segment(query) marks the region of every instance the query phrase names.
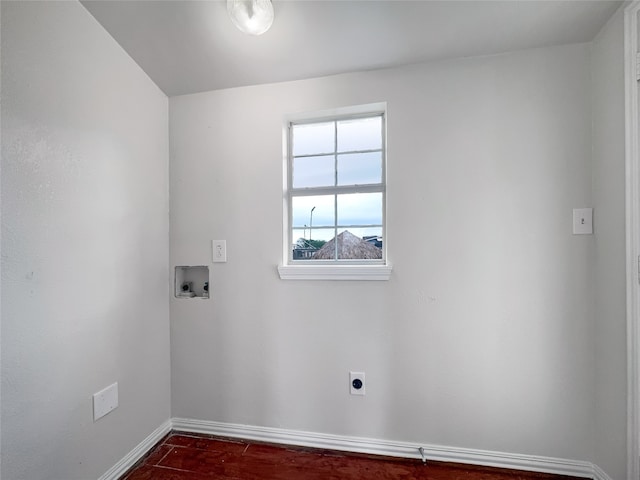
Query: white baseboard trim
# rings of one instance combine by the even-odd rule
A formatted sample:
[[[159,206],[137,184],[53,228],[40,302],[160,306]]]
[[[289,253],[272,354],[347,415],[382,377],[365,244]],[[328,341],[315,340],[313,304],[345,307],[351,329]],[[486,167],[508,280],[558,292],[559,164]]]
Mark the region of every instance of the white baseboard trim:
[[[173,430],[182,432],[207,434],[216,436],[323,449],[406,458],[421,459],[420,446],[428,460],[495,467],[589,478],[596,480],[613,480],[601,469],[592,463],[565,459],[479,450],[401,442],[397,442],[368,438],[345,436],[292,430],[180,418],[172,418],[160,426],[97,480],[117,480],[167,434]]]
[[[612,480],[600,469],[589,462],[547,457],[438,446],[399,442],[392,442],[383,440],[290,430],[180,418],[172,418],[173,430],[274,443],[388,456],[421,459],[419,448],[422,447],[427,460],[469,464],[591,478],[598,480]]]
[[[604,472],[601,468],[594,464],[593,467],[593,476],[594,480],[612,480],[612,478]]]
[[[168,433],[172,430],[172,420],[168,420],[159,427],[147,437],[124,457],[105,473],[97,480],[117,480],[152,448],[156,444]]]

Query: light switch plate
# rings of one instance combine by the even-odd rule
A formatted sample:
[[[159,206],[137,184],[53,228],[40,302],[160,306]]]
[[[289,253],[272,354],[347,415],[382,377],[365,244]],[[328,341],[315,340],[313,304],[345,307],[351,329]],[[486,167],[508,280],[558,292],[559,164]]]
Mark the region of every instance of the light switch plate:
[[[217,263],[222,263],[227,262],[226,240],[212,240],[212,262]]]
[[[573,234],[579,235],[582,234],[593,234],[593,208],[580,208],[578,209],[573,209]]]
[[[106,415],[118,407],[118,385],[117,382],[98,392],[93,395],[93,400],[94,422]]]

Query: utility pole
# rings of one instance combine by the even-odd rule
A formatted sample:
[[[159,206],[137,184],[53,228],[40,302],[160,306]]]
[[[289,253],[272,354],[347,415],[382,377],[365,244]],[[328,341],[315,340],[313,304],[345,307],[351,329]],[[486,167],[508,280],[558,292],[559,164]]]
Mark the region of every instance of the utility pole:
[[[313,213],[316,207],[315,205],[311,210],[310,215],[310,224],[309,228],[310,232],[310,237],[309,239],[311,242],[312,238],[312,225]]]

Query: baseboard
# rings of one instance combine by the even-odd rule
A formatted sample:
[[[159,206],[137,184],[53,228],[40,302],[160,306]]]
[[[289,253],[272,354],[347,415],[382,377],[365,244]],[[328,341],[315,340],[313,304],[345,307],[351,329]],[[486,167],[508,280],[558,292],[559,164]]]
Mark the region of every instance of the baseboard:
[[[605,480],[612,480],[600,469],[589,462],[570,460],[557,458],[448,447],[389,441],[367,438],[353,437],[282,429],[179,418],[173,418],[172,423],[173,429],[181,432],[201,433],[225,437],[334,450],[408,458],[422,458],[419,449],[422,447],[426,460],[460,463],[548,473]]]
[[[140,459],[155,445],[168,433],[172,430],[172,420],[168,420],[154,431],[117,463],[97,480],[117,480]]]
[[[601,468],[594,464],[593,467],[593,476],[594,480],[612,480],[612,478],[604,472]]]
[[[272,443],[396,457],[422,459],[421,448],[427,460],[487,466],[589,478],[596,480],[613,480],[601,469],[592,463],[565,459],[460,448],[387,441],[369,438],[346,436],[227,423],[180,418],[174,418],[167,421],[153,432],[103,475],[97,480],[117,480],[169,432],[173,430],[190,433],[198,433]]]

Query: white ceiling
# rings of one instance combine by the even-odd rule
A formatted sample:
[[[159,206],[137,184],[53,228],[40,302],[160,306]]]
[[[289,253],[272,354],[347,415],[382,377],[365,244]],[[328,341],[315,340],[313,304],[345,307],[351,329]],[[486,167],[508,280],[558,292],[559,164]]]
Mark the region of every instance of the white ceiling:
[[[494,1],[310,0],[274,0],[275,20],[271,29],[263,35],[256,37],[244,34],[234,27],[227,15],[225,1],[83,0],[83,4],[168,96],[225,88],[308,78],[339,73],[380,68],[447,58],[481,55],[560,44],[590,41],[619,6],[621,1],[575,0]]]

